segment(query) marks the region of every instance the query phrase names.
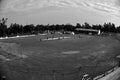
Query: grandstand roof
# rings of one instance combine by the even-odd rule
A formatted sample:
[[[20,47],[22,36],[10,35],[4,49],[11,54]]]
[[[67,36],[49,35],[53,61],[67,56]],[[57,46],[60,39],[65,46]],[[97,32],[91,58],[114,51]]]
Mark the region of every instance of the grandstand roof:
[[[77,28],[74,30],[83,31],[87,31],[98,32],[100,30],[91,29],[87,29],[81,28]]]

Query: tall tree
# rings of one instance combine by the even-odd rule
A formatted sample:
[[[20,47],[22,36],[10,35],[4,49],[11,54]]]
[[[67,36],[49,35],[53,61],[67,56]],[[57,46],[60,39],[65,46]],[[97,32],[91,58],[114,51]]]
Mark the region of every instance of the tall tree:
[[[86,29],[90,29],[91,27],[89,23],[85,22],[84,25],[84,26]]]
[[[76,26],[76,28],[82,28],[81,24],[77,23]]]
[[[7,25],[6,25],[8,18],[2,18],[2,20],[0,20],[0,36],[6,36],[7,30]]]

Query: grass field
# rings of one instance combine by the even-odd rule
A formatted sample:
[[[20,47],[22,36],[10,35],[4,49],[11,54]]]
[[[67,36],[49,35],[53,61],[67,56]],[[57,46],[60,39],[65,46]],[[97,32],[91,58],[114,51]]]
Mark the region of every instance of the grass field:
[[[116,80],[120,80],[120,76],[119,78]]]
[[[4,51],[5,54],[10,54],[10,51],[12,55],[16,54],[22,54],[28,56],[25,58],[16,58],[10,61],[2,62],[1,60],[0,65],[0,69],[1,75],[6,75],[7,79],[10,80],[80,80],[84,74],[88,74],[92,77],[94,77],[110,69],[116,65],[117,63],[115,56],[120,55],[120,42],[112,37],[91,36],[85,35],[80,35],[80,38],[78,38],[78,35],[73,36],[69,35],[64,35],[71,37],[70,39],[66,39],[49,41],[41,41],[39,40],[47,37],[45,36],[41,36],[37,35],[39,36],[35,36],[24,38],[19,38],[11,39],[1,40],[1,43],[5,43],[14,44],[12,43],[19,45],[19,49],[19,51],[12,51],[12,50],[16,49],[18,50],[18,48],[14,47],[13,49],[9,50],[11,48],[4,49],[0,49],[2,55]],[[46,35],[49,37],[53,36],[53,35]],[[58,35],[54,35],[54,38],[55,37],[60,36]],[[15,53],[13,54],[12,52],[13,52]]]

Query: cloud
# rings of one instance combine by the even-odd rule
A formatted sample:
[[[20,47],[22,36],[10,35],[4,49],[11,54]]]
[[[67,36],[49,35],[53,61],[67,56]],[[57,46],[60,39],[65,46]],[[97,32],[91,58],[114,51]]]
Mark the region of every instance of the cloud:
[[[19,12],[23,11],[26,12],[31,11],[35,9],[40,9],[45,8],[49,7],[48,8],[52,6],[53,7],[57,7],[62,8],[69,7],[69,8],[71,7],[78,8],[82,6],[83,7],[87,7],[95,9],[100,11],[109,12],[109,13],[115,15],[113,14],[118,15],[120,15],[120,0],[5,0],[6,2],[6,4],[3,4],[6,6],[2,9],[7,12],[8,11],[15,11]]]
[[[115,3],[117,6],[120,6],[120,0],[116,0]]]
[[[71,7],[69,6],[73,7],[77,7],[76,3],[75,3],[70,0],[65,0],[67,1],[63,0],[8,0],[10,1],[7,0],[7,3],[3,5],[7,5],[4,7],[4,11],[28,11],[32,9],[41,9],[41,8],[54,6],[55,7],[64,7],[66,6]]]
[[[89,5],[86,5],[97,10],[107,12],[110,14],[115,15],[120,15],[120,5],[116,4],[116,0],[102,0],[102,2],[99,0],[93,1],[95,0],[90,0],[86,1],[89,2],[87,4]],[[120,2],[120,1],[119,0],[119,2]]]

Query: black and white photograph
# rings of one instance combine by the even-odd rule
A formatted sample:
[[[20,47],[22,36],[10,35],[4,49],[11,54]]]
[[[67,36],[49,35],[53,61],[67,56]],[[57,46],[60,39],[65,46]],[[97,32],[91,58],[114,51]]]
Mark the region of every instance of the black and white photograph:
[[[0,80],[120,80],[120,0],[0,0]]]

